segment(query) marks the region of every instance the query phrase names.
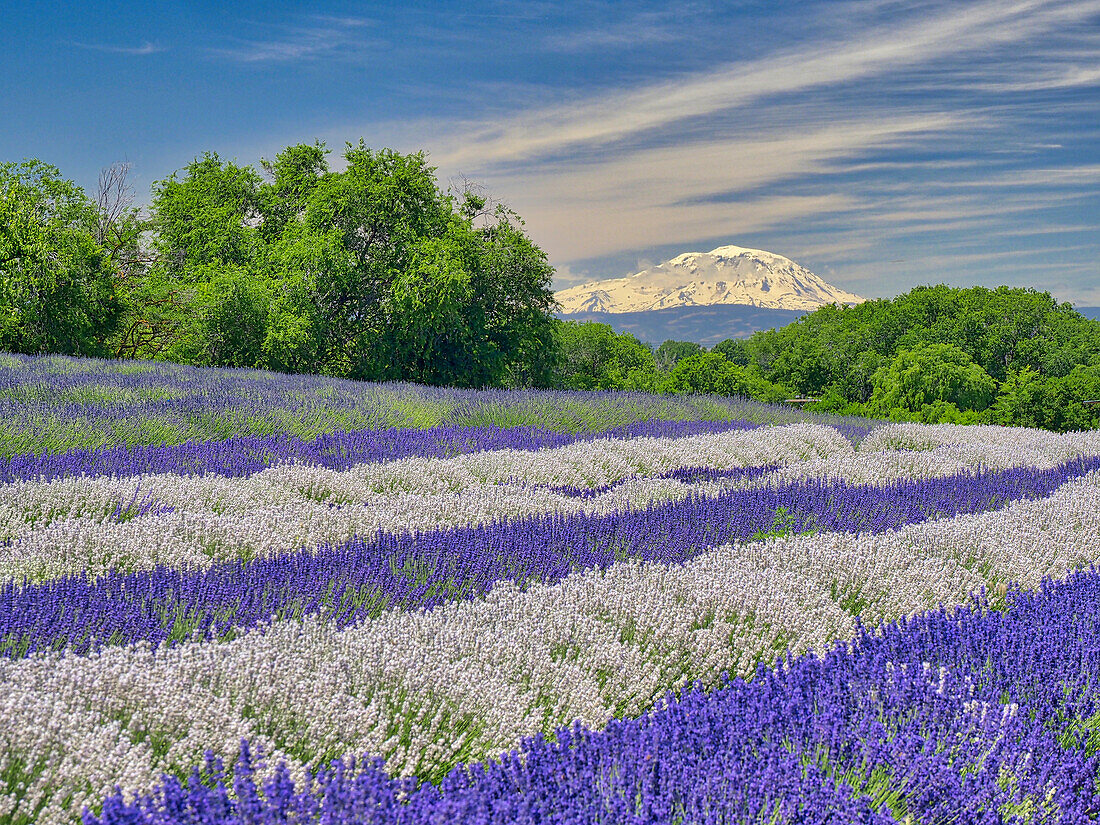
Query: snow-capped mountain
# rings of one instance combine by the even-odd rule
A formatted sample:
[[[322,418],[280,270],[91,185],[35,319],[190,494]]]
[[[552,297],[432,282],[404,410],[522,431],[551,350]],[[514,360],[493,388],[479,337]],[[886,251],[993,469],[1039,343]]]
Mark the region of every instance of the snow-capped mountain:
[[[863,298],[830,285],[804,267],[783,256],[765,251],[728,245],[719,247],[708,253],[692,252],[680,255],[664,263],[627,277],[586,283],[555,293],[564,314],[592,312],[605,313],[640,312],[678,307],[729,305],[733,304],[773,309],[811,311],[828,303],[851,304],[864,302]]]

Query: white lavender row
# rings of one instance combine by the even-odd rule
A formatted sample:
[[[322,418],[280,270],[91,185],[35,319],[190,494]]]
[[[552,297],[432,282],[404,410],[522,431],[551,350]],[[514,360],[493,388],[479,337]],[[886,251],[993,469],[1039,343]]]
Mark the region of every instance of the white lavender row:
[[[934,521],[879,535],[816,534],[718,548],[679,567],[627,563],[571,576],[554,586],[532,585],[526,592],[502,582],[481,601],[451,603],[430,612],[391,612],[342,632],[317,621],[284,622],[222,644],[195,643],[152,650],[146,645],[108,648],[88,656],[52,654],[0,663],[0,777],[10,785],[0,787],[0,816],[34,815],[40,823],[64,822],[84,804],[94,805],[117,784],[130,793],[150,789],[163,771],[186,776],[208,749],[227,757],[235,755],[242,737],[264,750],[271,766],[284,759],[299,780],[305,767],[350,753],[378,753],[393,773],[437,777],[456,762],[506,752],[524,735],[551,730],[577,719],[596,729],[613,717],[636,715],[673,687],[691,682],[716,683],[722,671],[746,674],[784,649],[799,653],[854,634],[856,613],[875,621],[912,613],[938,603],[961,604],[976,590],[1013,580],[1027,586],[1095,560],[1100,536],[1100,476],[1094,472],[1039,501],[1019,502],[996,512]]]
[[[449,459],[417,458],[362,465],[340,472],[306,464],[279,465],[246,478],[190,477],[168,474],[127,478],[67,479],[0,486],[0,581],[39,580],[82,571],[94,575],[113,570],[140,570],[162,565],[201,567],[238,558],[249,558],[385,532],[418,531],[547,513],[605,513],[734,485],[738,482],[691,484],[662,476],[683,467],[742,468],[773,462],[790,462],[852,450],[848,441],[833,429],[812,424],[668,439],[603,440],[538,451],[503,450],[483,452]],[[629,481],[585,500],[549,488],[555,486],[603,487],[625,479]]]
[[[364,465],[340,472],[314,466],[284,465],[241,479],[161,475],[124,479],[68,479],[46,483],[26,482],[0,487],[0,581],[44,580],[68,574],[147,570],[162,565],[191,568],[341,542],[382,532],[420,531],[546,514],[606,514],[699,495],[714,495],[746,485],[823,478],[865,483],[949,476],[960,472],[1024,466],[1048,468],[1069,457],[1100,453],[1100,433],[1053,435],[1026,430],[999,430],[985,443],[948,443],[922,451],[857,451],[833,429],[811,425],[669,439],[608,440],[541,451],[491,451],[449,459],[419,459]],[[769,459],[780,469],[718,478],[713,471],[758,467]],[[663,477],[702,464],[709,472],[687,480]],[[577,497],[576,489],[591,490],[591,496]]]
[[[522,584],[558,581],[578,570],[607,567],[624,558],[678,565],[716,545],[742,541],[775,532],[834,531],[878,533],[929,519],[994,510],[1021,499],[1045,497],[1070,480],[1100,468],[1100,456],[1072,460],[1049,470],[1026,468],[861,486],[815,480],[746,488],[602,515],[558,513],[420,533],[384,533],[343,543],[197,569],[167,568],[90,577],[84,573],[35,584],[0,583],[0,655],[22,657],[46,650],[84,651],[142,640],[154,645],[198,638],[223,638],[270,620],[316,614],[342,627],[376,615],[387,608],[424,609],[449,601],[481,597],[504,578]]]
[[[849,481],[880,482],[897,478],[927,477],[974,469],[1003,469],[1015,466],[1049,467],[1074,456],[1100,452],[1100,437],[1095,433],[1054,434],[1036,430],[972,427],[886,426],[868,437],[859,454],[831,428],[800,425],[753,432],[682,438],[609,440],[544,450],[496,450],[453,459],[413,458],[387,463],[372,463],[339,473],[321,467],[285,466],[261,472],[252,484],[214,479],[182,479],[173,474],[145,474],[130,478],[17,483],[0,487],[1,540],[14,539],[13,528],[41,526],[62,517],[118,521],[161,510],[209,510],[216,513],[268,506],[298,497],[331,504],[356,503],[373,494],[451,492],[484,483],[600,490],[628,477],[652,477],[700,465],[712,469],[801,462],[789,477],[820,477],[832,471]]]

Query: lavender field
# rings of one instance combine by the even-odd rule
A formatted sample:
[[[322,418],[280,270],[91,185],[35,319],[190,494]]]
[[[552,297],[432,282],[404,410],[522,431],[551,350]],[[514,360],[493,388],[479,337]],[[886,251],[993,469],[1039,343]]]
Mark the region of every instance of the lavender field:
[[[866,823],[1090,822],[1100,818],[1100,570],[1100,430],[1060,435],[1040,430],[889,423],[829,417],[733,399],[601,393],[455,391],[143,363],[0,355],[0,823],[154,823]]]

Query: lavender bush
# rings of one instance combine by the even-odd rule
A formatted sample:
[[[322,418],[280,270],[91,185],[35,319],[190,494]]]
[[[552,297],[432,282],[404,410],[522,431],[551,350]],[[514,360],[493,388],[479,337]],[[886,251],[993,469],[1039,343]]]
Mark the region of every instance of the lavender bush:
[[[105,643],[162,642],[199,638],[220,638],[274,619],[319,613],[340,628],[389,609],[425,609],[453,599],[479,598],[505,578],[525,587],[532,582],[555,582],[580,569],[603,568],[628,558],[677,565],[713,546],[769,533],[838,532],[875,534],[924,520],[992,510],[1019,499],[1044,497],[1068,481],[1100,468],[1100,456],[1067,463],[1050,470],[1022,469],[889,484],[878,488],[816,481],[753,488],[603,515],[539,516],[456,529],[409,533],[380,533],[373,537],[255,560],[216,565],[204,571],[158,567],[150,571],[90,578],[83,574],[60,577],[38,585],[8,583],[0,588],[0,655],[22,656],[49,649],[93,650]]]

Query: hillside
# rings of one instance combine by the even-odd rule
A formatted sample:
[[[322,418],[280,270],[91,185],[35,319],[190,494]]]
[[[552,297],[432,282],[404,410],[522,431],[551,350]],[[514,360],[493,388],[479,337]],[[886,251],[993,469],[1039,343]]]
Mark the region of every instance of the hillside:
[[[569,321],[593,321],[610,325],[617,333],[629,333],[643,341],[657,345],[669,339],[699,343],[708,348],[727,338],[745,338],[757,332],[784,326],[805,315],[806,310],[790,310],[731,304],[720,304],[711,306],[687,306],[635,312],[583,312],[558,316]]]

